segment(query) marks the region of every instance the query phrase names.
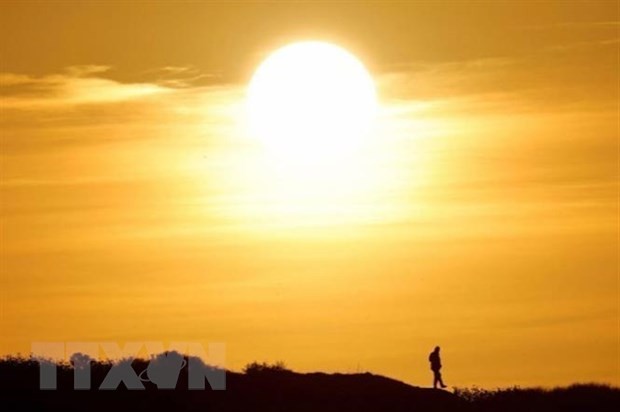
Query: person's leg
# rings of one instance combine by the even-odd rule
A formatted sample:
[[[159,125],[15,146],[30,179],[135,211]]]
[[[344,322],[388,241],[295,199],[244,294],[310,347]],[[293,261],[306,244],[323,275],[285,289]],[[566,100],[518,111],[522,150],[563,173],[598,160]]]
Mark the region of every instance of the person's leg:
[[[438,384],[440,380],[440,376],[439,371],[435,370],[433,370],[434,377],[433,384],[433,388],[436,389]]]
[[[446,386],[443,381],[442,378],[442,376],[440,372],[438,370],[437,374],[437,378],[441,388],[445,388]]]

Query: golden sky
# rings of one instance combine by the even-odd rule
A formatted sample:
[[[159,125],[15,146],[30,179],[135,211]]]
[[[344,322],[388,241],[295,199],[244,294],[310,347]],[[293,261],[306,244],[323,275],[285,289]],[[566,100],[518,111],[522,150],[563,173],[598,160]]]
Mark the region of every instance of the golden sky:
[[[529,2],[259,3],[190,3],[18,2],[0,2],[0,185],[1,213],[0,264],[0,354],[28,353],[32,341],[128,341],[135,340],[225,342],[228,368],[239,369],[252,360],[282,361],[299,371],[372,371],[419,385],[430,385],[427,355],[436,344],[442,345],[445,381],[451,385],[554,385],[582,381],[619,382],[618,286],[618,4],[614,1]],[[375,135],[354,159],[321,171],[282,170],[266,159],[259,142],[245,137],[241,120],[247,84],[258,64],[275,48],[304,38],[335,42],[358,56],[374,77],[380,104]]]

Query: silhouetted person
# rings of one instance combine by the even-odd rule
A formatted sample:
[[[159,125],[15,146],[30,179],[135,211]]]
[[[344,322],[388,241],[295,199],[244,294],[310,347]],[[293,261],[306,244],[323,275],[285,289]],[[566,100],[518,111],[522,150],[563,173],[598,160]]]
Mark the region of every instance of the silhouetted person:
[[[434,350],[429,356],[430,365],[434,375],[433,387],[437,389],[437,385],[439,382],[440,387],[443,388],[447,387],[443,382],[440,370],[442,366],[440,357],[439,352],[440,354],[440,348],[438,345]]]

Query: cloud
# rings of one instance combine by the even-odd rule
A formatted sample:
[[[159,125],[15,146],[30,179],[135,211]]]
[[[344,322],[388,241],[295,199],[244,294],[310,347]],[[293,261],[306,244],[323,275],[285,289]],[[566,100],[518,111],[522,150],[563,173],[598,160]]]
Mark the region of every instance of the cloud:
[[[20,169],[11,163],[22,156],[70,150],[86,150],[92,145],[126,144],[135,146],[174,139],[188,145],[224,145],[231,141],[232,128],[238,127],[238,112],[243,99],[243,88],[235,85],[190,86],[188,79],[202,75],[191,67],[165,67],[157,70],[167,77],[168,85],[140,80],[131,84],[106,78],[112,67],[99,65],[70,66],[61,72],[36,77],[19,73],[0,73],[0,105],[2,112],[0,127],[3,136],[2,151],[11,167],[4,170],[3,182],[21,186],[48,181],[49,176],[31,181],[29,176],[13,175],[9,172]],[[187,87],[172,87],[175,82]]]
[[[608,38],[610,39],[605,39],[589,41],[583,41],[554,46],[550,46],[544,50],[551,51],[556,51],[561,52],[573,50],[578,49],[587,49],[595,47],[603,47],[612,46],[617,48],[618,44],[620,43],[620,39],[616,38]]]
[[[70,66],[66,68],[66,72],[70,75],[75,77],[79,77],[88,75],[97,74],[108,72],[111,68],[111,66],[101,65],[79,65],[77,66]]]
[[[616,29],[620,26],[620,22],[616,21],[592,21],[588,22],[565,22],[548,24],[530,25],[522,26],[521,29],[538,30],[565,29]]]
[[[12,73],[0,73],[0,85],[2,89],[2,108],[26,110],[49,108],[64,108],[77,105],[115,103],[168,93],[170,89],[160,85],[144,83],[125,84],[98,76],[110,69],[105,66],[74,66],[66,69],[64,73],[54,74],[38,77]]]
[[[142,73],[148,78],[152,78],[152,83],[172,88],[183,88],[194,87],[204,85],[205,81],[217,79],[220,77],[216,75],[202,72],[194,66],[190,65],[191,66],[166,66],[152,70],[148,70]]]
[[[553,46],[541,46],[524,55],[507,57],[484,58],[449,62],[419,62],[396,66],[378,78],[378,84],[383,96],[392,101],[468,101],[471,108],[497,109],[503,111],[569,111],[616,110],[618,96],[617,87],[618,80],[617,37],[587,41],[563,43]]]

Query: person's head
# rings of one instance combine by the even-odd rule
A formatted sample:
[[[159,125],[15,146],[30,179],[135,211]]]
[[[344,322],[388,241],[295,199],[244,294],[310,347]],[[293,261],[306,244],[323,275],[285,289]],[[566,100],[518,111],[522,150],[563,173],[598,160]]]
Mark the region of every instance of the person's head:
[[[439,353],[440,351],[440,347],[438,346],[436,346],[434,350],[434,352]]]

